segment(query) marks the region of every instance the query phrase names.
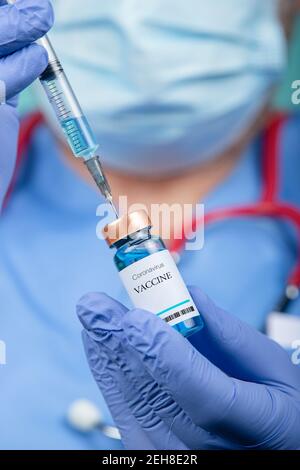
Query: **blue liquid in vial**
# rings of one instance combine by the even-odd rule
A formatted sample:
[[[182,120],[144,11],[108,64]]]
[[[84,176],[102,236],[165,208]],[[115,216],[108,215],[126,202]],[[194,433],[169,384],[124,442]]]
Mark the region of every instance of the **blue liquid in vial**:
[[[166,248],[163,242],[159,237],[151,235],[149,229],[144,229],[132,235],[126,239],[120,240],[113,245],[117,250],[114,259],[116,265],[119,271],[121,271],[132,264],[154,253],[166,250]],[[193,335],[202,329],[204,325],[201,315],[197,316],[172,326],[173,328],[186,337]]]
[[[89,125],[85,117],[83,116],[76,118],[68,118],[62,121],[61,120],[61,125],[70,145],[73,152],[75,156],[82,157],[90,157],[94,155],[98,147],[96,143]]]

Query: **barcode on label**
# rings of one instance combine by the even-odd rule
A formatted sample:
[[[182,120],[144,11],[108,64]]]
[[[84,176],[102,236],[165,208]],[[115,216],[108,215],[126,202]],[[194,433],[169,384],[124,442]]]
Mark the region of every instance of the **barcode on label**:
[[[192,312],[196,310],[193,308],[195,307],[191,306],[190,307],[183,309],[172,314],[164,318],[165,321],[168,322],[169,322],[180,317]]]

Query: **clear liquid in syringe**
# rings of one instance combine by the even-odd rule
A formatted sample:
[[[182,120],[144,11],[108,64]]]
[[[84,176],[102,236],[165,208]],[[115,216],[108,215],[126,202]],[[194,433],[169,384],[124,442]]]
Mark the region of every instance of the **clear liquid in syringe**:
[[[45,90],[49,100],[60,123],[61,127],[67,138],[69,144],[75,156],[87,159],[95,155],[99,145],[96,142],[91,129],[77,102],[76,98],[70,92],[70,88],[66,77],[63,71],[58,70],[56,73],[52,72],[52,76],[45,77],[41,77],[41,82]]]

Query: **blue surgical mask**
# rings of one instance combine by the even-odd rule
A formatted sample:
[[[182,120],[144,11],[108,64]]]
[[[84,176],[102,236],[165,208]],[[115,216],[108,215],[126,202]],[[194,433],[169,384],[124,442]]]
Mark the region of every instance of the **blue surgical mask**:
[[[213,158],[233,143],[254,119],[267,98],[283,67],[285,52],[284,41],[277,15],[277,0],[218,0],[211,2],[204,0],[85,0],[53,0],[57,24],[50,35],[99,142],[103,160],[108,166],[130,172],[153,175],[168,173],[194,166]]]

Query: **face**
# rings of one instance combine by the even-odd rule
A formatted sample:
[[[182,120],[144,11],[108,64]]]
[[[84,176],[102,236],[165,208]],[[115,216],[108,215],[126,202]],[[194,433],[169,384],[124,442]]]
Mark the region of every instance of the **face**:
[[[51,35],[54,44],[101,145],[104,161],[107,165],[132,172],[143,173],[156,172],[160,174],[185,168],[209,160],[232,143],[248,125],[262,105],[270,87],[278,77],[283,63],[283,40],[277,17],[276,2],[272,0],[219,0],[218,4],[204,0],[189,0],[184,3],[180,0],[150,0],[144,3],[139,0],[86,1],[83,10],[80,0],[55,0],[54,4],[56,15],[56,25]]]

